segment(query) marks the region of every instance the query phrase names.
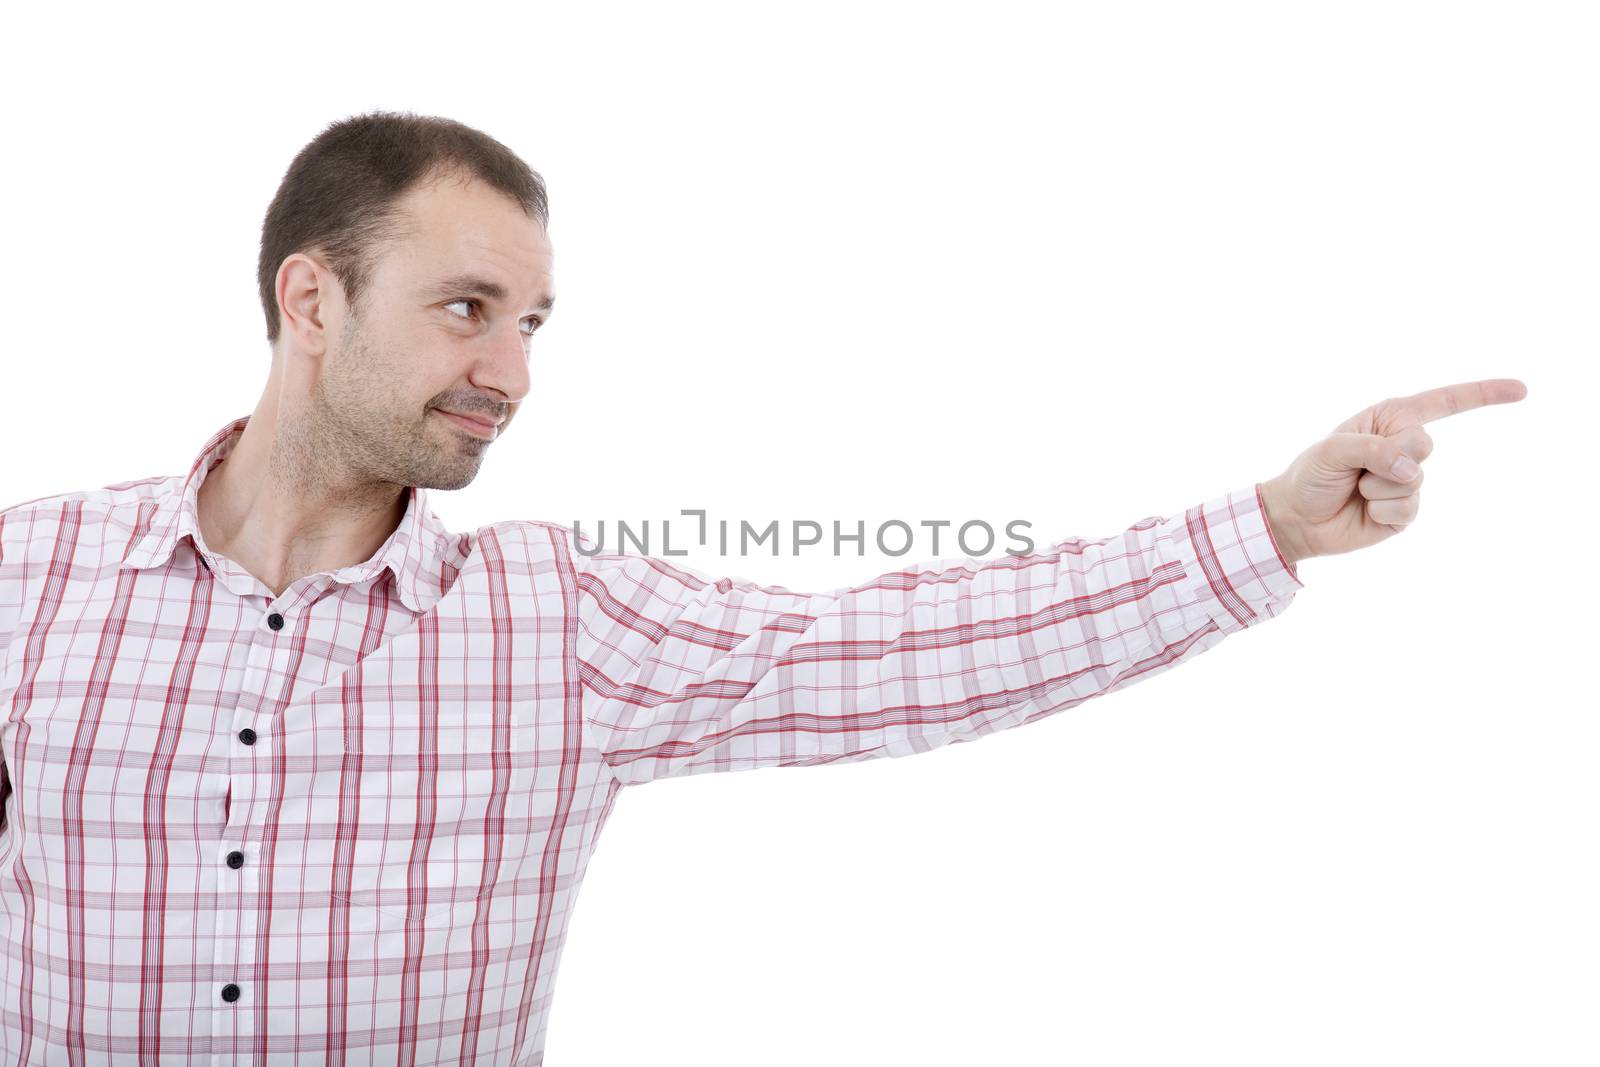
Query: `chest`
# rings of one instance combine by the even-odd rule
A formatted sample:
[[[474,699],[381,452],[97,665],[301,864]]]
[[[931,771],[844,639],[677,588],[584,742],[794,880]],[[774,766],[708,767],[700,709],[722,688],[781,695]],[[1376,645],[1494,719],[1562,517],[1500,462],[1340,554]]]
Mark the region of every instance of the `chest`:
[[[168,867],[214,866],[208,850],[235,846],[300,885],[380,908],[409,908],[417,898],[454,903],[475,899],[523,877],[521,859],[544,853],[550,837],[589,822],[607,797],[608,773],[585,743],[572,650],[575,625],[554,577],[517,592],[467,573],[431,611],[419,616],[383,596],[327,595],[297,610],[241,599],[201,579],[181,596],[154,595],[149,573],[128,572],[90,594],[29,602],[0,674],[0,742],[9,774],[8,821],[27,829],[32,846],[83,866],[123,861],[123,870],[147,869],[153,841]]]

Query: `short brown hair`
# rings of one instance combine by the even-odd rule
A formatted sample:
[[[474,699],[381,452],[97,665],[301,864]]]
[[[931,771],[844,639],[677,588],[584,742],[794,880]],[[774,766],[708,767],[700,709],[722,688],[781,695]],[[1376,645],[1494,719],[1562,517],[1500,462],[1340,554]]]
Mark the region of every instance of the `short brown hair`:
[[[258,288],[267,323],[267,340],[274,344],[280,331],[280,314],[275,293],[277,272],[284,259],[297,252],[315,250],[324,256],[354,306],[369,282],[376,247],[399,235],[396,201],[418,182],[432,174],[459,171],[508,195],[542,226],[548,226],[548,206],[544,180],[504,144],[482,132],[451,119],[400,112],[375,111],[333,122],[295,156],[271,201],[263,223],[258,261]]]

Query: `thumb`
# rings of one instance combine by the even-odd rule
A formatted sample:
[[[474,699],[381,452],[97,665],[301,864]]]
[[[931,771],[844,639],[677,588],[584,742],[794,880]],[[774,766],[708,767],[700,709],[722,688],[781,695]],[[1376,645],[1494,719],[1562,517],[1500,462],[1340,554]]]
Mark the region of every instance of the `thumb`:
[[[1418,464],[1428,453],[1426,434],[1419,426],[1391,436],[1343,432],[1331,433],[1323,442],[1317,458],[1327,466],[1329,473],[1341,473],[1353,470],[1366,470],[1381,478],[1403,483],[1414,479],[1419,470]]]

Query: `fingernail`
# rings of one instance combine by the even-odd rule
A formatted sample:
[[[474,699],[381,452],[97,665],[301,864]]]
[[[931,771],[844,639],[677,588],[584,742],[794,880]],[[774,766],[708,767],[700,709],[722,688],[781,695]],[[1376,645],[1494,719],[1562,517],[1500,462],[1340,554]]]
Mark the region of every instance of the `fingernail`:
[[[1395,462],[1390,471],[1397,480],[1408,481],[1415,477],[1419,470],[1418,464],[1408,456],[1402,454]]]

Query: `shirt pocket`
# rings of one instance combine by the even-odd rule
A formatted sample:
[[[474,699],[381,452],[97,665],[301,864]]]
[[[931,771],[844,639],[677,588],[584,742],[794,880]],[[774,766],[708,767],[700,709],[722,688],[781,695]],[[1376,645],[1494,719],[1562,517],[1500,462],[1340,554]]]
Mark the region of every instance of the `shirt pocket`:
[[[334,866],[348,865],[346,871],[328,871],[331,897],[352,907],[373,910],[401,923],[421,921],[428,926],[456,923],[471,924],[480,900],[505,897],[512,888],[504,882],[521,864],[526,835],[517,832],[527,820],[515,818],[525,799],[523,790],[509,787],[517,776],[501,776],[502,795],[495,798],[483,783],[492,773],[459,759],[447,761],[431,779],[434,787],[432,803],[418,806],[412,782],[375,775],[362,776],[363,796],[351,822],[350,841],[333,849]],[[509,752],[495,756],[510,761]]]
[[[426,926],[471,924],[478,908],[478,900],[472,896],[461,896],[455,887],[429,886],[426,894],[409,893],[404,878],[396,885],[387,885],[374,873],[363,878],[362,871],[354,873],[347,893],[332,892],[331,896],[335,903],[348,904],[352,915],[359,911],[372,912],[391,922],[403,924],[419,922]]]

